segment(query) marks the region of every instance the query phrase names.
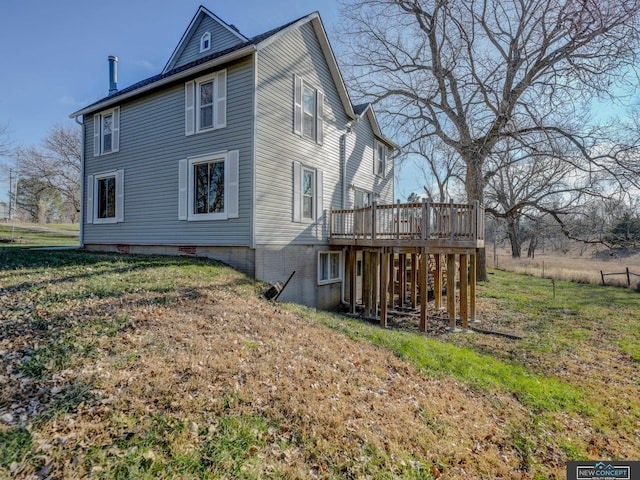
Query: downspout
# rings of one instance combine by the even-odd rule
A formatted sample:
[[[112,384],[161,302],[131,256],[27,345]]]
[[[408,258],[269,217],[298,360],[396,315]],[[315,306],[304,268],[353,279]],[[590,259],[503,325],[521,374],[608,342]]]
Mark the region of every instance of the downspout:
[[[80,122],[77,115],[73,118],[77,124],[82,127],[80,156],[81,158],[81,173],[80,171],[81,178],[80,207],[79,230],[79,247],[84,249],[84,236],[85,210],[85,161],[85,127],[84,122]]]
[[[348,124],[346,132],[340,137],[340,151],[342,175],[342,209],[347,209],[347,203],[348,187],[347,180],[347,158],[348,160],[347,149],[348,144],[347,140],[349,135],[353,133],[353,126],[359,120],[357,118]],[[346,247],[342,249],[344,265],[343,272],[343,276],[341,284],[341,305],[351,306],[349,302],[345,300],[345,288],[347,268],[346,269],[347,249]]]
[[[342,203],[341,208],[346,210],[347,198],[347,168],[346,170],[347,156],[346,152],[347,146],[347,136],[350,131],[350,127],[348,125],[346,133],[342,134],[340,138],[340,150],[342,177],[341,181],[342,187]],[[342,305],[351,305],[345,301],[345,288],[347,268],[346,269],[347,250],[345,246],[342,250],[343,266],[344,264],[341,285],[341,292],[340,297]]]

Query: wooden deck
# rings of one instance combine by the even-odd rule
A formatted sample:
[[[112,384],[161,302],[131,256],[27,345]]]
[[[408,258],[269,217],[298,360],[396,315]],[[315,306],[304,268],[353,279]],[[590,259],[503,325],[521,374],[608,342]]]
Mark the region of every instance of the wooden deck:
[[[347,272],[350,310],[355,314],[357,298],[361,297],[366,317],[378,317],[381,325],[386,327],[388,310],[395,306],[404,307],[408,295],[411,307],[415,308],[420,297],[420,330],[426,331],[428,290],[433,289],[435,309],[446,308],[449,318],[449,327],[454,332],[459,313],[464,330],[476,320],[476,259],[478,250],[484,247],[484,210],[479,204],[435,203],[425,201],[421,203],[398,203],[391,205],[373,205],[359,209],[330,211],[330,244],[345,249],[345,268]],[[356,255],[362,256],[362,269],[356,266]],[[446,291],[446,303],[442,299],[443,286]],[[356,280],[356,275],[362,276],[361,283]],[[434,266],[432,272],[428,266],[432,261]],[[433,279],[433,288],[429,284],[429,278]],[[446,270],[446,283],[442,282]],[[410,284],[410,293],[405,287]],[[460,289],[456,295],[456,284]]]
[[[346,245],[366,247],[391,247],[426,248],[431,252],[449,253],[455,251],[484,248],[484,209],[477,204],[435,203],[425,201],[421,203],[400,203],[389,205],[372,205],[361,209],[339,210],[332,209],[330,213],[330,243],[334,245]]]

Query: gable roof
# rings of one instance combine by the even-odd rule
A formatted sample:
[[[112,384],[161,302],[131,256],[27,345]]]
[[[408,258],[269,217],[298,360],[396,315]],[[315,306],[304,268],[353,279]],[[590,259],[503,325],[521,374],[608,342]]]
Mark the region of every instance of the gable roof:
[[[172,70],[175,65],[175,63],[184,49],[200,21],[203,17],[207,16],[220,25],[226,30],[236,37],[237,37],[239,42],[247,42],[249,39],[243,35],[235,28],[225,22],[201,4],[190,23],[161,73],[163,74]]]
[[[71,114],[69,118],[72,118],[109,107],[125,100],[151,91],[173,82],[224,63],[247,56],[257,51],[260,43],[276,35],[299,21],[299,19],[259,35],[230,48],[204,56],[186,64],[143,80],[103,98]]]
[[[189,63],[148,78],[101,99],[71,114],[71,118],[100,110],[117,104],[126,99],[138,96],[213,67],[254,53],[262,49],[305,24],[310,22],[315,32],[345,111],[349,118],[356,120],[366,113],[376,136],[389,146],[399,151],[401,147],[382,134],[378,123],[370,103],[362,104],[354,107],[351,101],[318,11],[308,15],[249,39],[245,39],[242,43],[228,49],[202,57]],[[172,59],[180,49],[181,45],[189,35],[201,14],[206,14],[230,28],[229,26],[201,5],[173,54]]]
[[[371,103],[364,103],[354,106],[354,111],[359,119],[365,115],[366,115],[372,127],[375,136],[382,140],[386,144],[399,152],[403,149],[389,138],[384,135],[381,130]]]

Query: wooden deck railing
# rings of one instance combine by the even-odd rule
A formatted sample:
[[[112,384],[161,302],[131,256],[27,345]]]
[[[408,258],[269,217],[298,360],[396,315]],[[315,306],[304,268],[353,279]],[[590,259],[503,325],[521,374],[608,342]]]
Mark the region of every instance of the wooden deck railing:
[[[425,241],[436,240],[456,242],[470,242],[484,240],[484,210],[476,201],[472,204],[442,203],[433,203],[425,201],[421,203],[399,203],[388,205],[373,205],[360,209],[338,210],[332,209],[330,215],[330,238],[337,240],[420,240]]]

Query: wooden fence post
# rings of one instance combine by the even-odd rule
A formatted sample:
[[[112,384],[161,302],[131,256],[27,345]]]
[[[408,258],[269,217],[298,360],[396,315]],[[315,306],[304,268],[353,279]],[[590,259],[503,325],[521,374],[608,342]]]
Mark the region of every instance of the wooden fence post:
[[[605,286],[605,283],[604,274],[602,270],[599,272],[601,273],[602,285],[603,286]]]
[[[630,276],[629,267],[626,267],[626,272],[628,287],[632,286],[631,285]]]

